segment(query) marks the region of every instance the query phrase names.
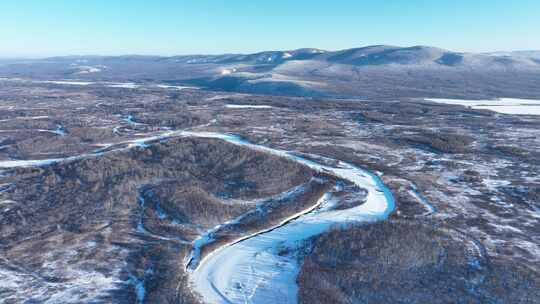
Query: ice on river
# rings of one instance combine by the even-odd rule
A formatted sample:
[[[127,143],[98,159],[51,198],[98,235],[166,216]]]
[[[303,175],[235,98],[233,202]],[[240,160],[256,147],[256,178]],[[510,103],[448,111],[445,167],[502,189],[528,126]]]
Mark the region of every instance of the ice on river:
[[[301,163],[315,170],[324,171],[351,182],[368,191],[366,202],[359,206],[344,210],[332,210],[324,206],[332,203],[332,193],[327,193],[321,197],[316,206],[321,206],[292,217],[297,219],[288,222],[284,220],[284,225],[266,230],[244,238],[239,241],[221,247],[204,258],[196,269],[191,272],[190,279],[193,287],[207,303],[296,303],[298,289],[295,281],[300,267],[295,255],[279,255],[280,250],[286,248],[294,248],[302,241],[324,232],[334,225],[374,221],[386,219],[395,206],[391,192],[376,175],[346,163],[339,162],[337,167],[326,166],[293,154],[287,151],[251,144],[236,136],[211,133],[194,133],[186,132],[185,135],[200,137],[220,138],[229,142],[290,159]]]
[[[199,266],[190,273],[190,281],[196,291],[202,295],[205,302],[212,303],[296,303],[297,291],[296,279],[300,266],[294,255],[279,255],[281,248],[294,248],[298,243],[323,232],[336,225],[351,223],[368,222],[386,219],[395,206],[393,196],[377,175],[340,161],[334,160],[328,162],[336,165],[324,165],[297,155],[288,151],[252,144],[235,135],[209,132],[170,131],[162,134],[130,141],[135,146],[155,140],[179,136],[184,137],[215,138],[256,150],[282,157],[298,162],[318,171],[322,171],[353,183],[367,191],[366,201],[361,205],[346,210],[333,210],[329,207],[335,202],[332,193],[327,193],[321,197],[317,204],[283,221],[281,225],[251,235],[238,242],[220,247],[200,261]],[[20,161],[16,160],[0,161],[0,168],[5,168],[46,165],[57,162],[98,156],[102,153],[92,153],[61,159],[37,160]]]

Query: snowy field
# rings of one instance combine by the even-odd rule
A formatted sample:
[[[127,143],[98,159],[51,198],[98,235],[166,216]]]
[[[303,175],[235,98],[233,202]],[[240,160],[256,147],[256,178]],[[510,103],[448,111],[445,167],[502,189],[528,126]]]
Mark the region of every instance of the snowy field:
[[[440,99],[434,98],[425,100],[438,103],[462,105],[476,109],[484,109],[505,114],[528,115],[540,115],[540,100],[519,99],[511,98],[504,98],[493,100],[471,100],[449,99]]]
[[[254,109],[269,109],[273,108],[272,106],[264,105],[250,105],[232,104],[229,104],[225,105],[226,108],[239,109],[253,108]]]

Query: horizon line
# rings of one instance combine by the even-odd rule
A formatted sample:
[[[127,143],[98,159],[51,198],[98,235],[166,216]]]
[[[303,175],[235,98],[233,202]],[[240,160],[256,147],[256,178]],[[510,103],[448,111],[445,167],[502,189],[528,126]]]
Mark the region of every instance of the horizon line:
[[[295,51],[305,49],[314,49],[326,52],[335,52],[373,47],[380,47],[378,46],[401,48],[405,49],[407,48],[422,47],[435,48],[450,52],[468,54],[481,54],[502,53],[517,52],[540,51],[540,49],[519,49],[505,50],[483,51],[455,51],[450,49],[427,45],[417,44],[419,45],[403,46],[388,44],[372,44],[364,46],[338,49],[325,49],[314,47],[306,47],[287,49],[282,49],[262,50],[250,52],[211,52],[207,53],[203,52],[199,53],[161,53],[163,54],[155,53],[136,52],[132,53],[113,53],[109,54],[99,53],[80,53],[49,55],[0,55],[0,59],[18,60],[31,60],[55,58],[78,57],[127,57],[131,56],[150,57],[163,57],[198,56],[240,55],[249,55],[267,52],[280,52]]]

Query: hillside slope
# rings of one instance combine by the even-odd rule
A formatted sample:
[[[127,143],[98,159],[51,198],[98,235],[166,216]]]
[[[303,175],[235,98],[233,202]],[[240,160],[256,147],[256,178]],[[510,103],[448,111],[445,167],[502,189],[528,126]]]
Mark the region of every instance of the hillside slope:
[[[349,97],[372,98],[419,97],[488,98],[502,97],[540,98],[540,59],[536,51],[499,53],[463,53],[425,46],[402,47],[378,45],[337,51],[327,51],[309,48],[287,51],[268,51],[251,54],[191,55],[165,57],[132,55],[108,57],[98,56],[76,56],[58,57],[35,60],[5,60],[0,63],[0,77],[14,77],[44,80],[60,80],[156,82],[172,84],[194,85],[214,90],[277,95]]]

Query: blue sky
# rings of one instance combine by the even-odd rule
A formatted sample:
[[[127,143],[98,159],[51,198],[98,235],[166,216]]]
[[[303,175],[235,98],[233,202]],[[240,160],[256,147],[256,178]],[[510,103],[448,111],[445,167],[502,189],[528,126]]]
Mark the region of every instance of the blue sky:
[[[334,0],[330,1],[282,0],[251,1],[243,0],[61,0],[1,0],[0,5],[0,56],[43,56],[77,54],[175,54],[249,52],[315,47],[325,49],[341,49],[376,44],[409,45],[431,45],[459,51],[478,51],[540,49],[540,0]]]

